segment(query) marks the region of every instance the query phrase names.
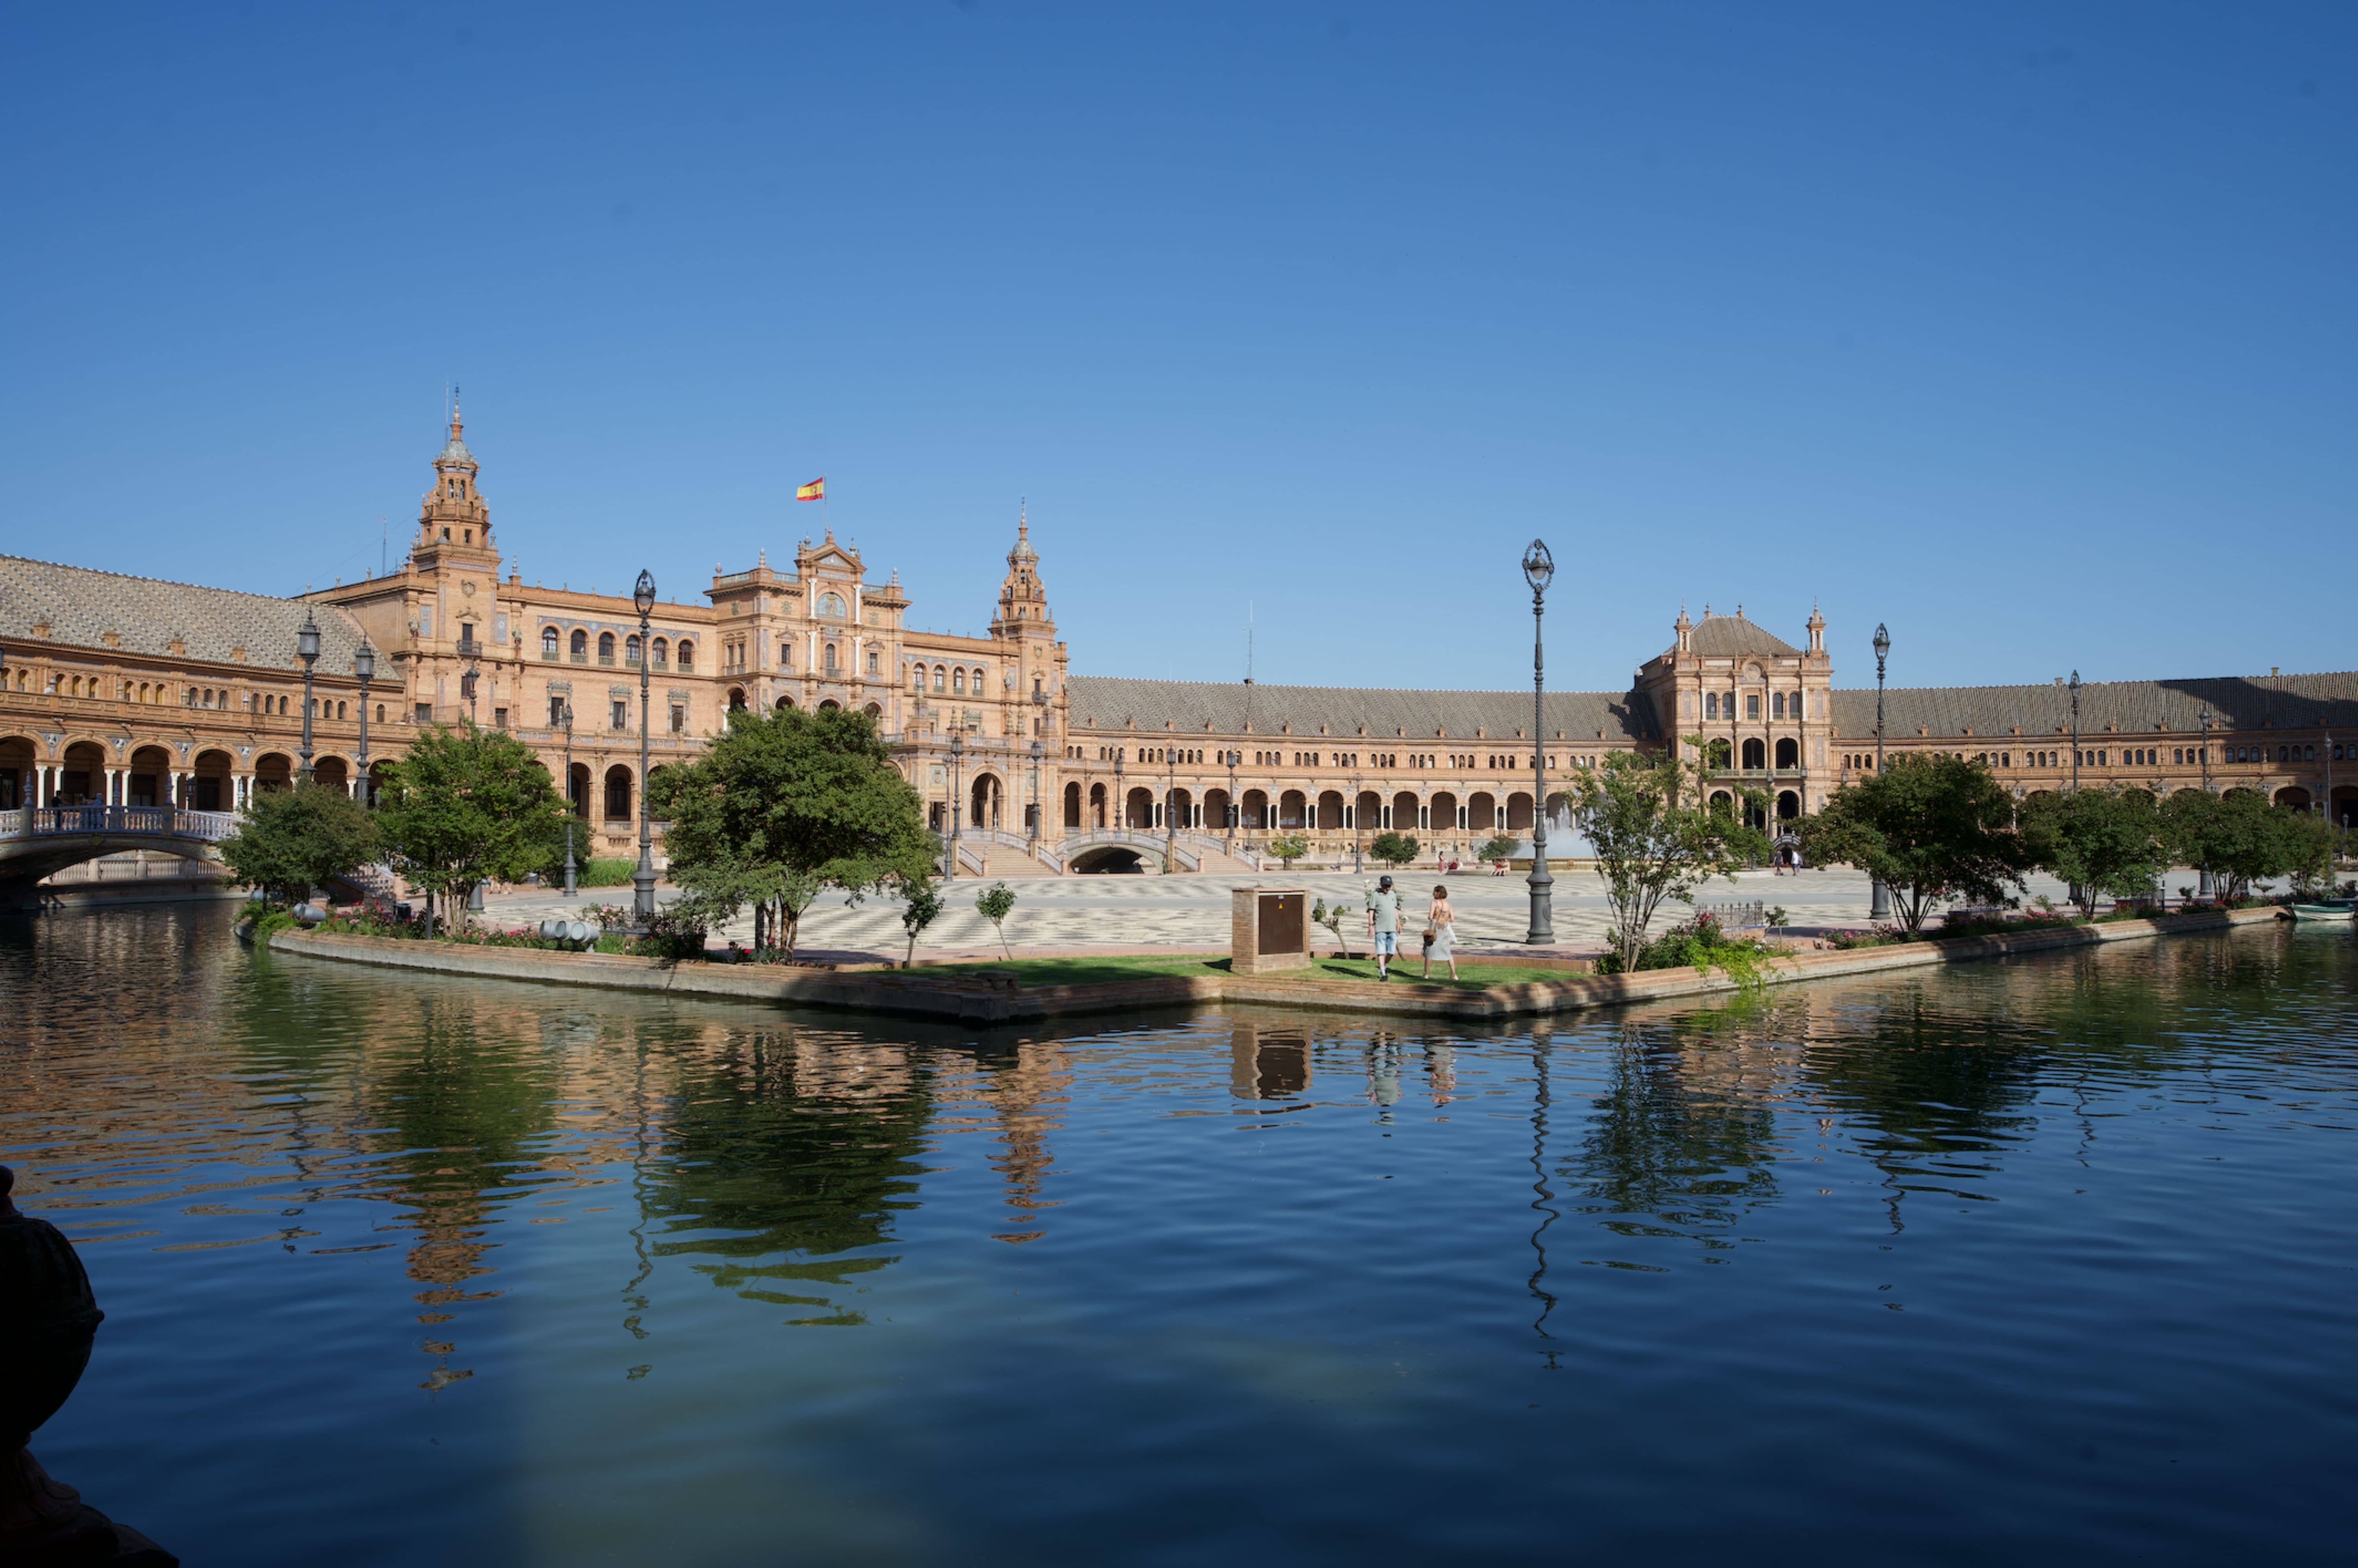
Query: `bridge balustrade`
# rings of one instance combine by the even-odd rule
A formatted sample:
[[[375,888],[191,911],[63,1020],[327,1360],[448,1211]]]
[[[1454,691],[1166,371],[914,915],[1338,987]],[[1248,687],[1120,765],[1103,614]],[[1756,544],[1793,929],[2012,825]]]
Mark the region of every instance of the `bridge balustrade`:
[[[238,818],[235,813],[200,811],[168,806],[108,806],[95,803],[82,806],[28,807],[0,815],[15,835],[27,834],[27,816],[30,814],[29,835],[35,837],[56,835],[140,834],[215,842],[234,833]]]

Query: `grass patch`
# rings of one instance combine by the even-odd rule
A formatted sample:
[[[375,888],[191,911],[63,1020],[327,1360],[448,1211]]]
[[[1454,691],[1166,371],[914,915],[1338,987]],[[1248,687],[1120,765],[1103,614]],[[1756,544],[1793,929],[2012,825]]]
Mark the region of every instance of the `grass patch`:
[[[1227,955],[1116,956],[1034,958],[920,965],[912,974],[953,974],[986,970],[1015,973],[1019,988],[1077,985],[1228,972],[1231,961]]]
[[[1494,962],[1476,962],[1461,957],[1458,966],[1460,979],[1451,980],[1446,964],[1435,964],[1430,978],[1421,978],[1422,957],[1397,960],[1391,965],[1392,983],[1413,982],[1476,990],[1494,986],[1539,982],[1560,982],[1585,978],[1574,971]],[[1306,979],[1376,980],[1376,968],[1372,959],[1327,957],[1317,959],[1308,970],[1300,971]]]
[[[1077,985],[1229,972],[1231,960],[1225,955],[1141,955],[1039,958],[923,965],[911,973],[953,974],[982,970],[1013,972],[1022,988]],[[1559,981],[1580,978],[1572,971],[1499,963],[1474,962],[1460,958],[1460,980],[1451,981],[1445,966],[1437,966],[1429,983],[1466,989],[1538,981]],[[1303,969],[1280,971],[1272,979],[1357,979],[1375,983],[1373,960],[1326,957]],[[1416,961],[1392,966],[1394,984],[1417,980]]]

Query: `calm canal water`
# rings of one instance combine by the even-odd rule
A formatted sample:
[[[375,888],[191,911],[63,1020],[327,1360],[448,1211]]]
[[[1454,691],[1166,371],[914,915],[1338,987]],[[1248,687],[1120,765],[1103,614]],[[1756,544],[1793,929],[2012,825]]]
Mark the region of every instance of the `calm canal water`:
[[[108,1315],[83,1389],[36,1444],[51,1471],[200,1564],[1306,1563],[1607,1561],[2296,1561],[2346,1557],[2358,1516],[2353,1194],[2358,1187],[2358,951],[2348,930],[2266,931],[1790,992],[1754,1005],[1635,1012],[1543,1031],[1443,1035],[1268,1013],[1175,1016],[993,1038],[917,1025],[384,974],[241,950],[212,909],[59,916],[0,929],[0,1157],[22,1171],[19,1199],[77,1238]]]

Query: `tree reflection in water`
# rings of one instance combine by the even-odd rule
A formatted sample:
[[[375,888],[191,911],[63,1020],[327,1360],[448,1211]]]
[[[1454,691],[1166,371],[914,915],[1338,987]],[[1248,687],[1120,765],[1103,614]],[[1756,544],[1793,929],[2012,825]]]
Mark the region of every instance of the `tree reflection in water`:
[[[1574,1152],[1560,1168],[1560,1175],[1585,1189],[1575,1211],[1594,1217],[1609,1234],[1629,1237],[1684,1236],[1713,1249],[1731,1246],[1734,1227],[1749,1207],[1773,1200],[1779,1190],[1771,1162],[1777,1130],[1772,1097],[1790,1052],[1773,1043],[1775,1009],[1755,1006],[1674,1017],[1625,1020],[1605,1026],[1606,1082]],[[1610,1267],[1651,1268],[1630,1260],[1607,1259]]]

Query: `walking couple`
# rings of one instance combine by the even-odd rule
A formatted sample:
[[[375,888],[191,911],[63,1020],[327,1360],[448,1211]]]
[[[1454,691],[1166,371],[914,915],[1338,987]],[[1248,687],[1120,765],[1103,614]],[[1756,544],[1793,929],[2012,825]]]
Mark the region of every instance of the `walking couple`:
[[[1396,957],[1401,900],[1390,875],[1383,875],[1367,900],[1371,947],[1380,981],[1389,981],[1389,963]],[[1431,963],[1437,957],[1448,963],[1452,979],[1459,979],[1455,956],[1455,914],[1445,884],[1434,886],[1423,932],[1423,978],[1430,976]]]

